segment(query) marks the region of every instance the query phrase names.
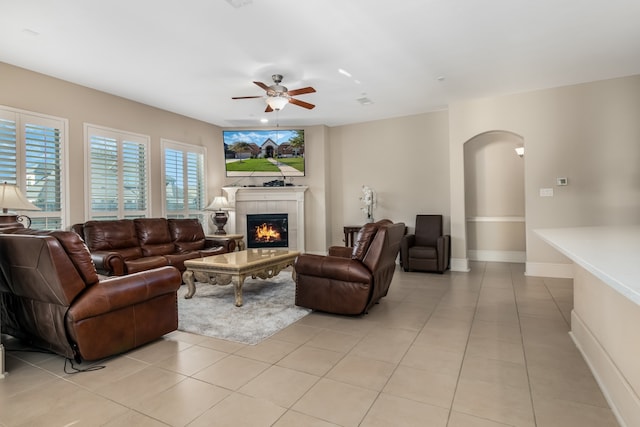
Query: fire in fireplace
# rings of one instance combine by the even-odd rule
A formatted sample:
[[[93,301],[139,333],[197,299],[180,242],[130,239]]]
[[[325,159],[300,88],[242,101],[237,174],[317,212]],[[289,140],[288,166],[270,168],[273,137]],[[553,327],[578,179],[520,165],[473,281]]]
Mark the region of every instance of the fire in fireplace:
[[[284,213],[280,214],[251,214],[247,215],[247,248],[284,248],[288,247],[288,214]]]

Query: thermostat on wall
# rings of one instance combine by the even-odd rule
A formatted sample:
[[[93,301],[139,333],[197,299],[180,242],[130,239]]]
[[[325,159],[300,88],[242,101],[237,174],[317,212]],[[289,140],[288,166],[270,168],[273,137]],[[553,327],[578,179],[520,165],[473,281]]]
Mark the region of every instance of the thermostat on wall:
[[[566,186],[568,183],[568,178],[564,177],[558,177],[557,180],[557,185],[560,186]]]

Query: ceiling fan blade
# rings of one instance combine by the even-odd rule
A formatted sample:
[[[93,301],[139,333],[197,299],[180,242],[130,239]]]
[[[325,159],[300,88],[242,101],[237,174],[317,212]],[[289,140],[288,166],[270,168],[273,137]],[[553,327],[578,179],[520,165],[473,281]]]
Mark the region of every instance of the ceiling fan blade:
[[[294,96],[304,94],[317,92],[316,91],[313,87],[304,87],[306,88],[302,88],[293,90],[289,90],[288,93],[290,96]]]
[[[266,91],[270,88],[265,84],[264,83],[257,81],[252,82],[264,90]]]
[[[261,95],[259,96],[250,96],[236,97],[232,97],[232,99],[247,99],[260,98],[264,97]]]
[[[307,109],[312,109],[316,106],[313,104],[311,104],[294,98],[290,98],[289,101],[292,104],[294,104]]]
[[[265,108],[265,112],[270,112],[274,111],[271,106],[267,105],[266,110]]]

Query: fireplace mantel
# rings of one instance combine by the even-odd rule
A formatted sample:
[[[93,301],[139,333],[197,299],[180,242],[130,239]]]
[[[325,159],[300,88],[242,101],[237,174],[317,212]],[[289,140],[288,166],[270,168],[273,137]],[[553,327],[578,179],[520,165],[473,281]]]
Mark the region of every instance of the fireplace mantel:
[[[230,205],[229,218],[227,225],[227,233],[246,234],[246,215],[257,213],[288,213],[289,219],[289,249],[304,252],[305,242],[305,216],[304,209],[305,191],[309,188],[306,186],[285,186],[281,187],[222,187]]]

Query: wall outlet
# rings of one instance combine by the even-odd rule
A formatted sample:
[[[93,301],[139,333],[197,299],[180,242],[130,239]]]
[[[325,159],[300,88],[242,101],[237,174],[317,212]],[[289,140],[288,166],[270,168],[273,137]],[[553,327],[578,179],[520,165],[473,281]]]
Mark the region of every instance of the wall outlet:
[[[540,188],[539,193],[540,197],[553,197],[554,193],[553,188]]]

